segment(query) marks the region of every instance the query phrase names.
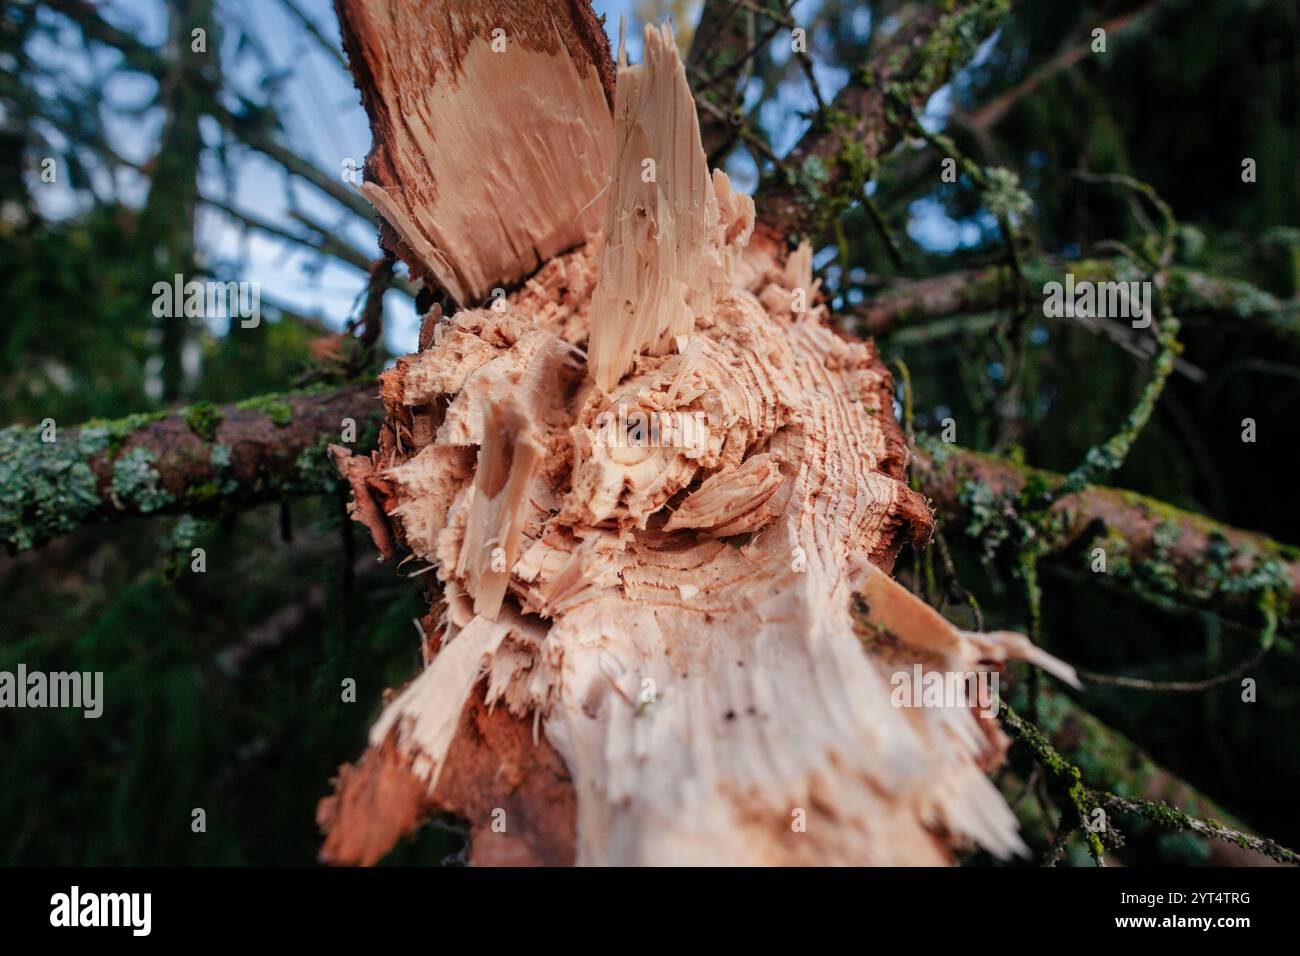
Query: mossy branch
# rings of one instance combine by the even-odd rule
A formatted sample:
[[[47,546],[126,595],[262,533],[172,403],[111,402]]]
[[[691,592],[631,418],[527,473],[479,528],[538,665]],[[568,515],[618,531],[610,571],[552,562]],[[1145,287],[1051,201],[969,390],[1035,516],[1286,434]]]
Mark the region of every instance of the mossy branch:
[[[1085,710],[1068,695],[1049,686],[1042,686],[1037,699],[1038,727],[1062,758],[1080,769],[1084,778],[1095,788],[1123,798],[1132,798],[1179,807],[1187,814],[1239,831],[1246,829],[1231,814],[1188,782],[1159,764],[1133,741]],[[1207,841],[1205,862],[1210,865],[1258,865],[1260,859],[1236,846]],[[1062,829],[1073,830],[1066,821]]]
[[[859,69],[785,159],[784,168],[766,176],[754,198],[763,230],[789,241],[817,236],[847,207],[861,198],[865,184],[875,177],[876,163],[898,143],[910,126],[910,116],[901,115],[890,105],[897,100],[914,112],[973,55],[979,43],[990,34],[1011,6],[1008,0],[957,0],[928,6],[884,42],[870,63]]]
[[[1125,796],[1097,789],[1085,783],[1082,769],[1060,754],[1042,730],[1022,718],[1004,703],[1000,714],[1003,725],[1014,739],[1026,748],[1060,790],[1065,792],[1080,817],[1080,826],[1094,856],[1100,864],[1104,851],[1100,836],[1087,827],[1092,809],[1099,807],[1138,816],[1168,830],[1191,832],[1201,836],[1229,842],[1284,863],[1300,865],[1300,854],[1270,839],[1255,836],[1224,825],[1216,820],[1201,819],[1160,801]]]
[[[42,443],[39,425],[0,430],[0,537],[12,548],[28,547],[86,524],[142,514],[229,509],[335,488],[332,469],[304,481],[296,464],[299,457],[339,439],[342,419],[354,419],[359,443],[383,411],[371,385],[352,385],[328,391],[312,390],[220,407],[201,405],[167,416],[140,416],[57,431],[57,443]],[[1300,619],[1300,550],[1134,493],[1114,488],[1089,487],[1053,503],[1042,530],[1046,557],[1091,568],[1093,548],[1106,549],[1106,580],[1140,596],[1170,600],[1257,626],[1259,594],[1272,589],[1278,594],[1279,630],[1284,633]],[[914,475],[948,528],[994,548],[1023,520],[1029,498],[1059,485],[1064,477],[951,445],[925,443],[915,451]],[[115,477],[124,492],[112,497]],[[230,465],[215,467],[226,452]]]
[[[1022,545],[1031,538],[1041,556],[1070,564],[1138,596],[1213,612],[1253,628],[1259,625],[1259,602],[1264,592],[1276,593],[1280,632],[1293,629],[1300,620],[1300,549],[1276,542],[1263,535],[1237,529],[1145,496],[1115,488],[1088,486],[1060,497],[1043,513],[1035,504],[1065,484],[1065,476],[930,440],[918,447],[912,465],[922,488],[949,527],[962,529],[991,555],[1007,543]]]
[[[329,443],[351,439],[361,446],[373,433],[383,409],[373,397],[375,386],[367,382],[334,389],[293,392],[222,406],[201,402],[171,414],[137,415],[64,429],[51,419],[34,426],[13,426],[0,431],[0,539],[12,550],[24,550],[85,525],[134,516],[174,513],[212,514],[291,496],[333,491],[339,480],[325,450]]]

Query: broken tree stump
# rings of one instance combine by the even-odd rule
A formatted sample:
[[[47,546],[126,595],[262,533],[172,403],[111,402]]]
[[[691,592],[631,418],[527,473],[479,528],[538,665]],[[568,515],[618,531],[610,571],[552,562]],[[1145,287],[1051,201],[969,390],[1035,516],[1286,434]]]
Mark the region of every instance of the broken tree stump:
[[[910,670],[965,674],[1024,657],[1072,681],[1074,674],[1015,634],[960,632],[888,576],[900,547],[929,537],[932,514],[906,481],[907,447],[892,410],[893,386],[872,345],[835,332],[812,275],[810,250],[751,244],[755,205],[705,162],[693,101],[670,29],[645,29],[643,63],[629,67],[621,44],[615,68],[596,19],[581,0],[450,2],[337,0],[346,46],[376,136],[364,190],[383,217],[385,238],[418,276],[442,289],[461,309],[427,316],[421,347],[380,378],[386,418],[378,451],[366,459],[335,451],[354,492],[354,511],[386,555],[405,549],[435,574],[424,671],[388,702],[359,765],[345,768],[320,810],[327,862],[371,863],[435,809],[463,813],[474,827],[474,862],[614,864],[939,864],[959,845],[977,844],[1005,857],[1022,849],[1013,815],[986,775],[1007,747],[997,723],[969,706],[902,708],[891,702],[891,675]]]

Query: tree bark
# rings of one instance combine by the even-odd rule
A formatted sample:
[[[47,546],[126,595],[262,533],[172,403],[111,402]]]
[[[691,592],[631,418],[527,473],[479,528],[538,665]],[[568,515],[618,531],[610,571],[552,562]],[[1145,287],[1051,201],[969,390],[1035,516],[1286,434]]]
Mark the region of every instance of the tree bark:
[[[1300,618],[1300,553],[1263,535],[1227,526],[1136,493],[1112,488],[1091,486],[1053,502],[1046,517],[1032,514],[1049,556],[1090,572],[1097,564],[1096,547],[1106,551],[1104,579],[1143,596],[1167,597],[1187,606],[1216,612],[1254,628],[1261,627],[1260,600],[1272,591],[1284,628],[1293,628]],[[1030,518],[1033,497],[1064,484],[1065,477],[952,446],[934,444],[915,450],[913,470],[937,512],[956,527],[993,534]]]
[[[380,211],[385,244],[465,308],[446,321],[428,315],[419,351],[383,377],[380,446],[367,456],[332,450],[354,493],[353,509],[387,557],[405,548],[436,571],[422,674],[387,706],[359,766],[342,768],[336,795],[320,803],[327,861],[371,863],[429,813],[447,809],[474,821],[476,862],[941,862],[970,840],[1006,856],[1018,843],[985,776],[1006,747],[999,729],[968,714],[904,718],[854,696],[905,664],[942,671],[1023,657],[1070,680],[1072,672],[1016,635],[969,633],[953,628],[887,577],[900,546],[926,538],[930,510],[906,485],[907,450],[890,411],[892,385],[873,347],[832,333],[803,244],[858,198],[877,161],[1008,4],[951,2],[904,25],[758,191],[758,210],[708,167],[672,36],[646,32],[646,65],[614,68],[590,10],[581,0],[467,2],[457,16],[431,21],[413,0],[337,0],[345,41],[376,135],[364,192]],[[50,441],[38,429],[0,432],[0,526],[11,547],[27,547],[81,524],[122,516],[224,508],[327,487],[321,441],[369,397],[347,390],[87,427]],[[1269,596],[1293,613],[1300,579],[1294,550],[1124,492],[1089,487],[1033,511],[1061,478],[952,448],[926,448],[915,470],[939,511],[973,530],[1035,527],[1060,558],[1098,544],[1123,558],[1123,583],[1246,622]],[[993,270],[918,282],[863,310],[875,327],[979,308],[1005,275]],[[622,406],[704,416],[706,447],[643,455],[611,441],[601,417]],[[1169,295],[1295,337],[1294,306],[1182,271]],[[139,67],[160,76],[165,59],[118,36],[83,2],[59,0],[95,36],[117,41]],[[271,138],[264,123],[218,109],[220,116],[293,170],[300,160]],[[792,806],[817,825],[810,839],[789,840],[784,812]],[[358,211],[358,198],[308,167],[301,173]],[[637,679],[650,672],[671,695],[640,697]],[[164,140],[198,126],[189,115]]]
[[[333,390],[276,395],[220,407],[201,402],[173,414],[143,415],[63,429],[52,423],[33,427],[15,426],[0,431],[0,537],[12,551],[28,548],[83,526],[131,517],[181,513],[212,514],[297,495],[318,494],[337,487],[338,479],[330,462],[326,447],[347,437],[363,441],[382,415],[371,384],[356,384]]]
[[[878,161],[897,144],[908,129],[911,112],[920,112],[931,95],[974,53],[974,46],[992,32],[1011,5],[1003,0],[957,0],[953,3],[928,5],[881,45],[869,64],[853,76],[834,99],[824,120],[810,128],[783,163],[784,168],[764,180],[755,196],[761,236],[793,240],[813,239],[848,205],[860,199]]]
[[[1000,265],[960,271],[893,284],[849,312],[850,326],[860,333],[879,336],[946,317],[994,310],[1013,301],[1015,279],[1009,267]],[[1165,292],[1172,313],[1181,317],[1206,317],[1259,330],[1289,349],[1300,348],[1300,301],[1281,299],[1240,280],[1219,277],[1183,267],[1170,268]],[[1030,295],[1039,294],[1046,282],[1062,282],[1067,273],[1097,283],[1135,281],[1143,277],[1135,264],[1119,259],[1065,261],[1031,259],[1022,264]]]
[[[702,147],[712,162],[724,155],[737,138],[737,130],[731,121],[732,113],[743,94],[743,80],[749,73],[747,66],[753,54],[758,16],[754,10],[738,0],[705,0],[692,39],[686,65],[697,100],[710,100],[717,108],[717,112],[702,109],[699,116]]]
[[[205,91],[213,86],[215,55],[220,40],[214,30],[211,0],[181,0],[170,7],[167,45],[168,69],[161,81],[159,98],[165,117],[158,151],[154,158],[148,197],[140,216],[140,226],[163,276],[188,275],[195,263],[194,234],[201,157],[204,147],[199,123],[203,109]],[[176,401],[183,389],[183,351],[189,335],[188,319],[182,310],[161,319],[162,397],[167,404]],[[202,31],[204,51],[192,50],[193,31]],[[212,43],[212,56],[205,50],[208,42]]]

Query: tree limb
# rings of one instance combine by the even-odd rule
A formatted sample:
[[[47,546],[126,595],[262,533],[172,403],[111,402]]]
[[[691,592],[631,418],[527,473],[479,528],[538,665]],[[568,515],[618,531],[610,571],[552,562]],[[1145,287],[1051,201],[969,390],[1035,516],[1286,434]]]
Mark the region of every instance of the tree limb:
[[[292,16],[316,42],[321,49],[344,71],[348,69],[346,60],[342,51],[341,44],[336,43],[324,33],[312,18],[293,0],[280,0],[281,3]]]
[[[1018,84],[1006,90],[963,118],[964,124],[978,131],[986,131],[999,123],[1015,104],[1035,91],[1043,83],[1060,73],[1071,68],[1089,54],[1092,44],[1088,42],[1067,46],[1036,69]],[[1158,6],[1161,0],[1149,0],[1135,9],[1116,15],[1096,25],[1110,37],[1118,36],[1142,20],[1145,15]]]
[[[959,107],[953,110],[948,128],[958,127],[970,133],[981,145],[986,155],[993,152],[990,133],[1023,98],[1031,94],[1044,82],[1076,65],[1090,49],[1091,40],[1084,44],[1064,47],[1060,52],[1037,69],[1021,83],[1005,91],[968,114]],[[932,181],[933,174],[929,171],[938,153],[932,146],[928,146],[892,157],[890,179],[901,187],[887,186],[890,197],[911,196],[921,180]],[[1150,0],[1140,7],[1097,24],[1112,38],[1144,22],[1147,14],[1162,1]]]
[[[325,449],[330,442],[342,440],[346,418],[355,421],[355,438],[360,440],[382,411],[370,382],[327,391],[286,393],[219,407],[203,402],[171,414],[141,415],[62,430],[49,419],[45,426],[14,426],[0,431],[0,537],[12,551],[29,548],[81,526],[143,515],[212,513],[302,494],[315,494],[336,489],[339,480]]]
[[[375,218],[373,209],[359,193],[343,185],[340,178],[326,174],[314,164],[276,140],[272,132],[280,123],[272,107],[242,101],[242,112],[235,113],[218,101],[216,88],[208,91],[206,112],[249,147],[262,153],[294,175],[310,183],[368,222]],[[48,0],[48,6],[72,19],[88,38],[114,48],[120,52],[131,69],[148,74],[161,82],[170,67],[166,57],[153,48],[107,22],[87,0]]]
[[[1009,267],[998,265],[896,283],[847,313],[852,329],[859,334],[886,335],[900,328],[955,315],[991,310],[1011,301],[1013,277]],[[1245,324],[1269,334],[1291,347],[1300,347],[1300,301],[1281,299],[1240,280],[1214,276],[1183,267],[1171,267],[1166,292],[1171,310],[1181,317],[1206,317]],[[1068,272],[1080,279],[1096,282],[1134,281],[1142,278],[1134,266],[1123,259],[1096,259],[1071,262],[1040,258],[1025,261],[1024,270],[1030,293],[1051,281],[1062,281]]]
[[[705,0],[686,61],[686,68],[694,83],[702,145],[711,160],[718,158],[736,139],[737,129],[728,119],[735,106],[755,37],[756,13],[735,0]]]
[[[313,252],[350,265],[368,274],[374,260],[359,249],[339,239],[336,235],[325,230],[311,226],[318,234],[317,239],[297,234],[279,225],[262,219],[251,213],[234,207],[218,200],[201,197],[202,202],[248,228],[254,229],[274,238],[295,244]],[[394,275],[391,285],[414,298],[418,291],[408,279]],[[308,224],[304,218],[294,214],[293,218]]]
[[[1293,628],[1300,619],[1300,551],[1259,534],[1238,529],[1127,490],[1092,485],[1052,503],[1044,527],[1044,556],[1073,559],[1084,568],[1092,568],[1095,548],[1105,549],[1106,570],[1102,578],[1138,594],[1166,598],[1192,608],[1213,611],[1255,627],[1260,626],[1258,602],[1267,591],[1277,591],[1277,611]],[[1032,501],[1064,483],[1064,476],[949,445],[933,444],[917,448],[912,469],[936,511],[947,523],[989,543],[1011,523],[1025,521]]]
[[[375,211],[360,193],[342,184],[341,178],[327,174],[310,161],[302,157],[278,141],[271,132],[274,127],[274,114],[269,108],[243,101],[243,113],[235,113],[219,103],[213,102],[210,114],[246,145],[270,158],[290,173],[308,182],[368,222],[375,220]]]
[[[1048,686],[1040,690],[1037,708],[1039,727],[1062,757],[1080,768],[1088,781],[1101,790],[1165,804],[1199,818],[1218,821],[1235,830],[1248,829],[1209,797],[1158,763],[1140,746],[1087,711],[1067,695]],[[1270,865],[1270,858],[1256,850],[1230,842],[1206,840],[1207,864],[1221,866]]]
[[[1000,715],[1003,725],[1015,740],[1027,749],[1050,776],[1057,787],[1067,792],[1084,820],[1088,820],[1090,812],[1097,807],[1129,813],[1143,818],[1165,829],[1192,832],[1199,836],[1227,841],[1282,863],[1300,864],[1300,855],[1270,839],[1258,837],[1224,825],[1217,820],[1195,817],[1162,801],[1127,797],[1096,788],[1085,781],[1082,769],[1061,754],[1039,728],[1026,721],[1004,704]],[[1100,864],[1101,842],[1094,832],[1087,835]]]
[[[866,183],[874,176],[875,165],[909,130],[911,116],[899,115],[890,103],[894,96],[919,113],[929,98],[973,53],[975,45],[987,35],[1010,7],[1008,0],[959,0],[953,4],[929,6],[885,42],[864,70],[852,77],[827,110],[823,121],[810,128],[784,161],[789,173],[767,176],[755,196],[755,205],[768,238],[790,240],[816,235],[845,208],[860,197]]]
[[[184,511],[207,502],[219,508],[244,507],[325,488],[296,475],[294,462],[303,452],[337,439],[343,417],[356,420],[360,437],[367,422],[383,413],[371,387],[353,384],[340,389],[258,399],[210,411],[221,416],[215,440],[203,440],[185,422],[203,419],[203,405],[153,420],[146,415],[59,433],[57,444],[42,444],[38,428],[18,426],[0,431],[0,537],[12,547],[25,548],[85,524],[142,514]],[[1073,555],[1090,567],[1092,547],[1107,548],[1107,580],[1140,594],[1155,591],[1193,608],[1213,610],[1254,626],[1257,622],[1255,602],[1264,586],[1286,590],[1277,610],[1293,624],[1300,619],[1300,551],[1255,533],[1235,528],[1132,492],[1091,486],[1052,505],[1048,557]],[[1058,486],[1064,477],[950,445],[918,447],[912,465],[921,489],[947,524],[974,533],[988,532],[989,519],[1021,520],[1021,496]],[[115,461],[137,448],[136,456],[151,455],[150,465],[167,500],[147,509],[138,495],[115,504],[110,496]],[[228,494],[212,487],[223,479],[210,466],[212,447],[218,443],[231,448],[233,486]]]

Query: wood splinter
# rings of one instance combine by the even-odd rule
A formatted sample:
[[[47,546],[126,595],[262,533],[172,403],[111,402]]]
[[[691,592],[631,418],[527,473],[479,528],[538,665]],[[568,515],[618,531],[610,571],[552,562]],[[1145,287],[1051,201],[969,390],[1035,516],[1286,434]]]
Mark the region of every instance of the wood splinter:
[[[951,862],[954,847],[979,845],[1002,857],[1023,851],[1014,816],[986,775],[1008,746],[995,720],[979,718],[975,706],[893,707],[890,676],[903,671],[976,672],[1021,657],[1073,683],[1074,672],[1015,634],[961,632],[888,576],[900,547],[929,537],[933,516],[906,481],[907,446],[892,413],[892,384],[871,343],[838,335],[816,293],[808,247],[784,258],[768,243],[751,243],[755,206],[705,161],[693,102],[670,29],[645,29],[644,63],[629,67],[621,42],[616,72],[590,7],[580,0],[449,2],[456,16],[426,17],[418,0],[337,0],[345,39],[375,134],[369,189],[400,255],[464,306],[380,379],[387,415],[379,452],[357,464],[340,460],[381,547],[392,539],[435,567],[440,590],[428,623],[440,635],[430,664],[386,706],[360,764],[346,768],[320,810],[327,862],[371,864],[436,808],[470,817],[475,862],[615,864],[935,864]],[[693,423],[689,443],[671,426],[647,436],[609,425],[634,414]],[[469,147],[462,139],[472,127],[499,133]],[[496,808],[506,810],[505,834],[486,826]],[[506,53],[491,52],[494,29],[505,29]],[[539,193],[516,208],[512,196],[526,187]],[[479,308],[495,287],[515,291]]]

